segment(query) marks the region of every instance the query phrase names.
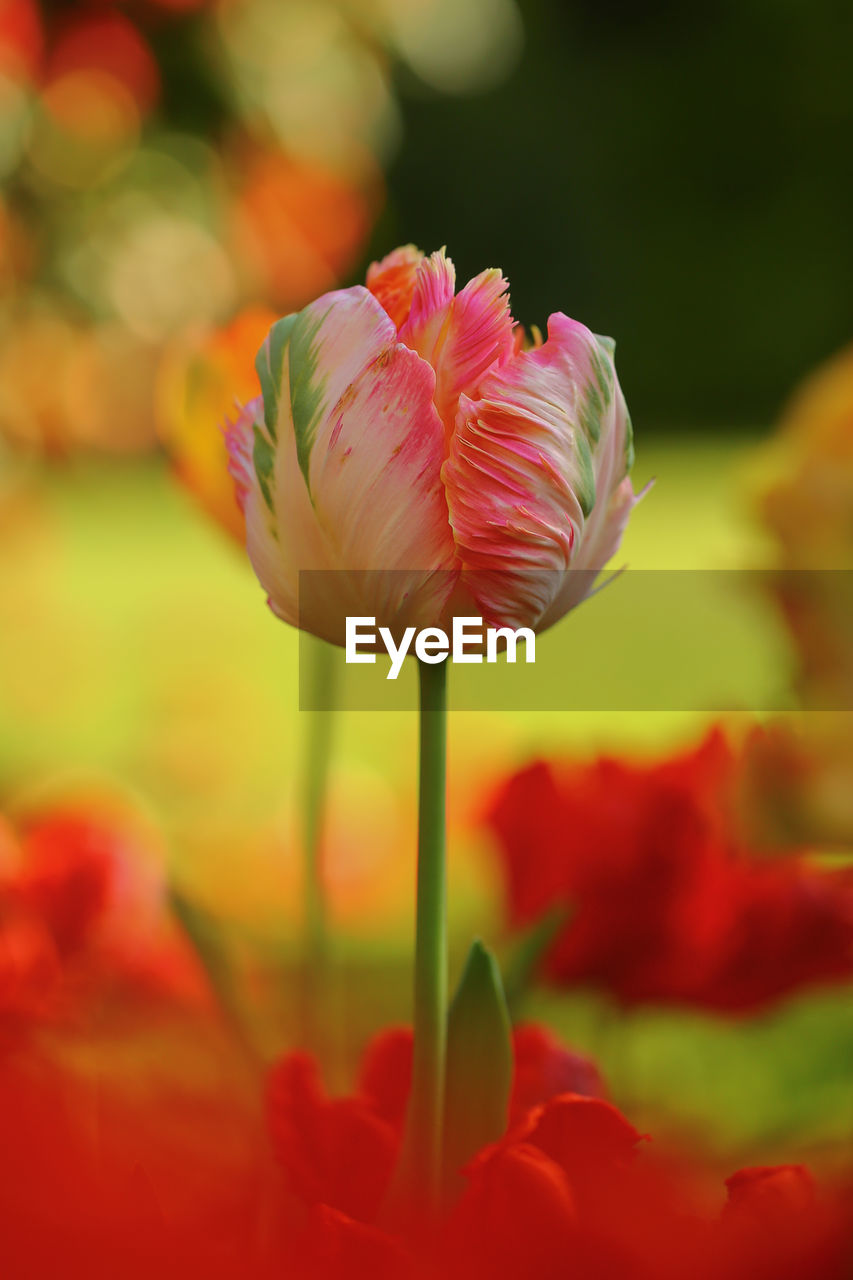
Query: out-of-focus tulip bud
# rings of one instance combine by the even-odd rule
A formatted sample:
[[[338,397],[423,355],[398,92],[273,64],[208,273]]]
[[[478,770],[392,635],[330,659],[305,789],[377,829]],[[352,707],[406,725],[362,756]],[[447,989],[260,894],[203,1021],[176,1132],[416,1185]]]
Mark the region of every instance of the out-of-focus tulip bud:
[[[234,487],[228,472],[228,457],[220,434],[209,430],[211,420],[234,417],[243,401],[258,394],[258,382],[254,367],[254,356],[274,317],[266,308],[254,307],[242,311],[225,327],[190,336],[172,344],[163,358],[158,379],[156,409],[158,432],[178,477],[206,511],[225,531],[241,542],[244,537],[243,517],[234,497]]]
[[[754,755],[764,788],[773,800],[773,817],[785,814],[798,839],[812,844],[848,846],[853,838],[853,798],[849,781],[853,770],[853,743],[849,730],[849,710],[853,693],[853,345],[849,345],[814,371],[795,391],[769,446],[762,446],[754,461],[757,512],[769,535],[773,568],[769,583],[781,618],[794,645],[796,690],[809,714],[759,746]]]
[[[387,627],[443,625],[451,615],[477,614],[491,625],[548,627],[588,595],[599,572],[617,549],[635,498],[628,473],[632,462],[631,427],[613,364],[613,344],[559,312],[550,317],[547,340],[527,345],[510,312],[506,281],[498,269],[484,271],[456,293],[454,267],[442,250],[428,257],[406,245],[369,269],[366,286],[331,292],[274,325],[258,359],[264,405],[248,408],[227,435],[232,468],[246,517],[248,554],[276,615],[328,640],[343,644],[346,615],[371,615]],[[325,571],[311,574],[298,592],[300,571]]]
[[[769,449],[763,448],[760,455],[759,512],[775,541],[780,568],[827,570],[853,568],[853,366],[853,344],[822,365],[796,390]]]

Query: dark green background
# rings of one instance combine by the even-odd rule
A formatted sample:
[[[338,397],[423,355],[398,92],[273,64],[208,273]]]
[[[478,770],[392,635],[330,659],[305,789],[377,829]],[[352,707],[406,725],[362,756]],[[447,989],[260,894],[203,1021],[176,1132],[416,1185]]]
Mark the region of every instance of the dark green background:
[[[515,316],[543,326],[549,312],[560,308],[617,339],[620,375],[637,425],[679,429],[754,427],[772,422],[794,384],[811,367],[853,337],[853,5],[825,0],[736,0],[703,4],[617,0],[520,0],[527,38],[521,62],[510,79],[495,91],[466,99],[438,97],[398,73],[405,123],[404,143],[389,175],[390,205],[371,246],[377,253],[402,239],[432,249],[446,243],[463,276],[499,264],[511,280]]]

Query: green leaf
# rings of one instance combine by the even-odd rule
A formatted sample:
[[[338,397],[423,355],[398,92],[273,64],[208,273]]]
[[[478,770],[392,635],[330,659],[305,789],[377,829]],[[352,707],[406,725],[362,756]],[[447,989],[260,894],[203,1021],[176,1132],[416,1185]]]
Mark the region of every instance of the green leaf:
[[[194,951],[205,973],[225,1023],[239,1046],[250,1061],[255,1062],[256,1053],[245,1023],[242,1003],[235,981],[221,929],[215,920],[173,884],[169,891],[169,904],[176,920]]]
[[[444,1186],[446,1195],[452,1195],[459,1185],[461,1168],[483,1147],[499,1139],[506,1129],[513,1072],[513,1059],[510,1021],[499,968],[493,954],[477,939],[472,946],[448,1015],[447,1066],[445,1092],[444,1155]]]
[[[572,912],[567,904],[558,904],[551,909],[522,934],[505,966],[506,977],[505,988],[507,1004],[513,1012],[534,982],[543,957],[571,917]]]

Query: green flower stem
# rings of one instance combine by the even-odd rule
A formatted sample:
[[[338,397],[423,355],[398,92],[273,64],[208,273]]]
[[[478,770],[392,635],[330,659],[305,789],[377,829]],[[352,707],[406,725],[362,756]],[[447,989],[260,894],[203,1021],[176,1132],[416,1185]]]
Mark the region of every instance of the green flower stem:
[[[335,655],[331,646],[313,637],[305,637],[303,655],[310,660],[309,678],[312,684],[310,705],[316,707],[326,705],[330,710],[309,710],[304,743],[304,769],[302,783],[304,902],[304,963],[312,986],[325,970],[328,958],[328,927],[322,851],[335,716]]]
[[[426,1199],[427,1207],[437,1207],[440,1195],[447,1028],[447,943],[445,802],[446,784],[446,663],[431,665],[420,662],[420,757],[414,1015],[414,1049],[409,1124],[411,1166],[414,1190]]]

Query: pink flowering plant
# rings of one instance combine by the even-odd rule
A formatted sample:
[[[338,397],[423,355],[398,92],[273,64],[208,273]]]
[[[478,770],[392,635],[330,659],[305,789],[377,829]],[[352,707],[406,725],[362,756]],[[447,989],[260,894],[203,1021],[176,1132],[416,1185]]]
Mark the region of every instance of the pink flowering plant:
[[[486,269],[457,292],[454,266],[443,249],[428,256],[408,244],[370,267],[365,286],[334,291],[274,324],[258,356],[262,396],[248,404],[226,433],[232,470],[246,522],[248,554],[275,615],[327,641],[342,644],[348,615],[372,615],[393,632],[407,625],[434,626],[451,617],[478,614],[491,624],[547,628],[585,598],[619,544],[635,498],[629,475],[632,459],[632,428],[613,362],[613,344],[560,312],[551,316],[545,342],[535,330],[530,340],[511,315],[507,283],[499,269]],[[445,1178],[445,1099],[460,1088],[447,1067],[447,942],[445,850],[446,664],[419,660],[421,699],[417,905],[412,1083],[401,1177],[407,1193],[434,1206]],[[497,973],[471,997],[474,1007],[492,1005],[491,1026],[508,1027]],[[465,1053],[457,1056],[463,1077],[469,1072]]]

